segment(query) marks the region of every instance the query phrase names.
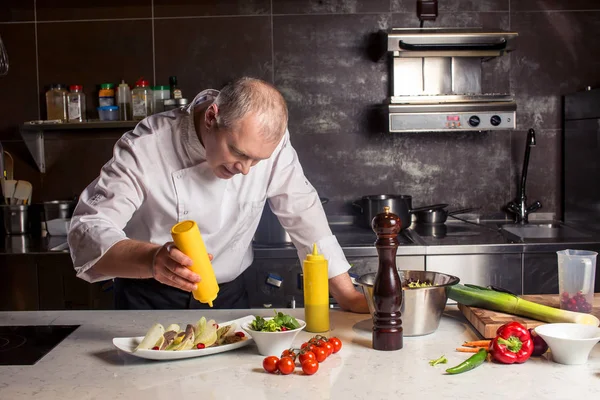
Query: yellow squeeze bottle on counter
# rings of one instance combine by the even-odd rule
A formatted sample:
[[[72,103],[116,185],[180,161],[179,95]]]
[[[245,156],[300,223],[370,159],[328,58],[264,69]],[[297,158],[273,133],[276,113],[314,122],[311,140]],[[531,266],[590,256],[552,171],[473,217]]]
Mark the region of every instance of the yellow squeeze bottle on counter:
[[[192,292],[195,299],[203,303],[207,303],[211,307],[213,307],[213,302],[216,298],[219,291],[219,287],[203,240],[196,222],[190,220],[186,220],[176,224],[172,227],[171,232],[175,246],[192,260],[193,264],[188,268],[201,277],[201,281],[197,283],[197,289]]]
[[[328,262],[323,255],[318,253],[316,244],[314,244],[312,254],[308,254],[303,264],[304,307],[305,313],[306,331],[316,333],[329,331],[329,298],[328,275]]]

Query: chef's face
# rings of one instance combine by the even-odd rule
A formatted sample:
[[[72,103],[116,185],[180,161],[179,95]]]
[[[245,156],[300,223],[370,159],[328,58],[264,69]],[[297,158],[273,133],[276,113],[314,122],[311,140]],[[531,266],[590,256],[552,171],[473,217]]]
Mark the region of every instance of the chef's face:
[[[251,168],[260,161],[269,158],[277,146],[278,141],[266,140],[261,130],[262,128],[254,114],[247,115],[230,129],[219,128],[216,119],[217,107],[213,103],[205,114],[205,122],[207,129],[207,134],[203,138],[207,156],[207,162],[217,177],[224,179],[229,179],[240,173],[244,175],[248,174]]]

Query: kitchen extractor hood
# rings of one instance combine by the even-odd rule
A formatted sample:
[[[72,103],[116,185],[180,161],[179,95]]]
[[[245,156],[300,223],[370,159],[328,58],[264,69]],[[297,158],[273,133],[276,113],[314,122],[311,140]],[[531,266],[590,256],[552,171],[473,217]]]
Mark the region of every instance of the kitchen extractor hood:
[[[496,31],[440,29],[396,29],[387,32],[387,51],[392,53],[391,73],[392,95],[389,99],[389,132],[412,132],[505,130],[516,128],[516,103],[512,94],[500,93],[483,93],[481,81],[481,65],[484,60],[501,56],[512,50],[512,42],[518,33]]]

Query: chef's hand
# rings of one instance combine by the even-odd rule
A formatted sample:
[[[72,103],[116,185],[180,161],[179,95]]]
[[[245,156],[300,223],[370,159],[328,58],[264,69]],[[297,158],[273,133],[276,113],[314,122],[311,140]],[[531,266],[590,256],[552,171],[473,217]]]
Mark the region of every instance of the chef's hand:
[[[368,305],[365,296],[360,292],[355,289],[348,272],[346,272],[329,279],[329,286],[330,292],[342,310],[358,313],[369,313]]]
[[[155,254],[152,267],[152,276],[159,282],[187,291],[191,291],[196,289],[196,283],[200,282],[201,277],[187,268],[193,264],[192,260],[178,249],[175,246],[173,242],[168,242],[161,246]],[[212,254],[207,254],[212,262],[213,257]]]

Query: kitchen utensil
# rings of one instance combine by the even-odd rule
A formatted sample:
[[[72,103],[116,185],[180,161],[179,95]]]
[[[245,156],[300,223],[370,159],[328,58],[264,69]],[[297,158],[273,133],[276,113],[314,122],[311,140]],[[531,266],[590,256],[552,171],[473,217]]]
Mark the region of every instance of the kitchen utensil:
[[[436,331],[447,301],[447,288],[458,283],[460,279],[454,276],[432,271],[398,270],[403,286],[403,301],[401,311],[404,336],[418,336],[430,334]],[[373,316],[374,308],[372,296],[376,273],[368,273],[359,277],[358,281],[366,298],[371,316]],[[423,282],[430,282],[435,286],[416,288],[406,288],[407,282],[418,281]]]
[[[221,353],[247,346],[253,342],[252,338],[234,343],[216,346],[212,346],[202,349],[183,350],[179,351],[135,350],[139,343],[143,340],[144,336],[137,337],[119,337],[113,338],[113,345],[120,350],[130,355],[142,358],[154,360],[174,360],[198,357]],[[247,316],[236,320],[223,322],[219,322],[220,327],[235,323],[238,327],[255,319],[253,316]]]
[[[535,332],[544,339],[550,348],[552,360],[557,363],[569,365],[576,365],[585,364],[593,347],[600,341],[600,328],[588,325],[572,323],[553,323],[539,326],[535,328]]]
[[[66,200],[56,200],[52,201],[47,201],[43,203],[45,221],[56,219],[62,219],[71,218],[76,205],[76,201]]]
[[[533,328],[545,324],[545,322],[490,310],[483,309],[475,307],[471,307],[458,304],[458,308],[475,329],[485,338],[490,339],[494,337],[498,328],[508,322],[516,321],[522,324],[528,328]],[[545,294],[543,295],[522,295],[521,298],[540,304],[558,308],[560,303],[558,294]],[[592,314],[600,318],[600,293],[595,295],[593,302],[593,307]]]
[[[297,334],[305,328],[306,324],[304,320],[296,319],[300,325],[300,328],[290,330],[274,332],[253,331],[249,326],[252,321],[249,321],[241,325],[242,329],[252,337],[256,343],[259,353],[264,356],[281,356],[283,351],[290,348]],[[271,320],[272,316],[268,318],[264,320]]]
[[[5,232],[9,235],[24,234],[28,233],[29,229],[28,212],[29,205],[2,205],[3,215]]]
[[[360,210],[361,217],[359,220],[359,225],[365,228],[371,229],[371,222],[376,215],[383,212],[384,207],[390,207],[390,212],[395,214],[401,219],[401,229],[404,229],[411,225],[411,220],[412,196],[408,195],[398,195],[384,194],[382,195],[372,195],[364,196],[358,201],[352,203],[354,207]]]
[[[415,209],[411,211],[415,216],[415,223],[436,224],[441,224],[445,223],[448,217],[459,214],[468,213],[478,209],[479,208],[465,208],[452,211],[448,211],[443,208],[437,207],[432,208],[422,209]]]
[[[584,312],[588,313],[592,311],[592,305],[594,294],[595,277],[597,252],[591,251],[566,249],[566,250],[557,251],[558,262],[559,292],[561,296],[560,308],[572,311]]]
[[[260,222],[254,236],[254,242],[260,244],[291,244],[292,240],[286,230],[282,226],[275,214],[271,210],[270,206],[267,201],[264,207]],[[330,200],[327,198],[320,198],[321,204],[325,204]]]
[[[13,198],[17,182],[18,181],[12,180],[5,180],[4,183],[3,190],[4,190],[3,194],[5,199],[5,204],[9,205],[13,204],[14,200],[14,198]]]
[[[10,153],[4,149],[3,153],[4,157],[4,168],[5,175],[6,173],[5,179],[9,180],[13,180],[14,172],[14,159]]]
[[[13,196],[17,204],[28,204],[27,201],[31,198],[32,190],[32,186],[30,182],[22,180],[17,181],[17,182]]]

